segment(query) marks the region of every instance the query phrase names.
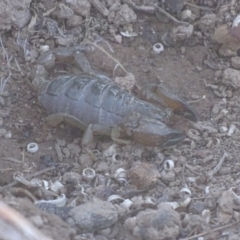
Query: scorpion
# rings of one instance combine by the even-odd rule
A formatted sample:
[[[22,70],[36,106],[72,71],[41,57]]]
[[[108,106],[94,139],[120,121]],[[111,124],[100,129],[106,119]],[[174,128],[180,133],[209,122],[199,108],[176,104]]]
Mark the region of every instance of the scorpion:
[[[110,136],[115,142],[120,143],[130,142],[134,141],[138,143],[150,146],[170,147],[181,142],[185,139],[186,135],[185,131],[174,129],[168,126],[172,113],[182,115],[186,118],[193,121],[197,121],[196,115],[193,109],[184,101],[161,85],[150,85],[146,88],[142,88],[135,93],[131,93],[114,83],[113,80],[102,74],[93,70],[82,51],[74,47],[67,48],[63,47],[59,47],[40,56],[36,64],[32,70],[32,84],[38,91],[38,100],[40,104],[47,112],[46,123],[53,126],[56,126],[63,121],[83,130],[82,144],[87,144],[93,140],[94,135]],[[50,80],[49,74],[48,70],[53,68],[57,62],[71,62],[75,64],[80,71],[76,74],[62,74]],[[172,112],[167,111],[166,109],[172,108]]]

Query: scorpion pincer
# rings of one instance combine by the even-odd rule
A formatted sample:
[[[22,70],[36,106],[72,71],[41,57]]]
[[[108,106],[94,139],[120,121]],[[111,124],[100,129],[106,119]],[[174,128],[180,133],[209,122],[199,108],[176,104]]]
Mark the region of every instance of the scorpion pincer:
[[[165,106],[172,108],[174,112],[182,111],[190,119],[196,121],[196,116],[194,112],[185,102],[181,100],[175,95],[168,93],[165,89],[157,88],[151,85],[150,93],[139,94],[140,98],[123,89],[105,76],[93,71],[89,63],[84,56],[81,51],[73,48],[60,48],[43,55],[38,59],[38,63],[34,68],[32,74],[32,83],[39,93],[38,100],[41,106],[47,110],[48,116],[46,120],[49,124],[55,126],[63,121],[71,124],[85,131],[82,140],[82,144],[86,144],[91,141],[94,135],[105,135],[110,136],[115,142],[124,143],[126,138],[128,138],[142,144],[153,146],[169,147],[182,141],[186,135],[184,131],[173,129],[167,126],[170,116],[169,112],[164,109]],[[65,59],[72,59],[83,70],[75,75],[61,75],[49,80],[47,69],[54,67],[56,61],[64,60]]]

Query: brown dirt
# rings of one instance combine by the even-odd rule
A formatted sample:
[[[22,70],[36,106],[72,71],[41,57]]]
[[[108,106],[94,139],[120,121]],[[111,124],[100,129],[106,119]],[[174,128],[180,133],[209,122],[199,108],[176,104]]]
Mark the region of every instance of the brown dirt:
[[[200,98],[205,96],[205,98],[195,103],[191,104],[197,112],[200,121],[209,120],[212,107],[219,99],[206,88],[202,79],[205,79],[208,83],[213,83],[214,71],[203,66],[203,60],[209,52],[208,47],[203,45],[185,46],[185,53],[181,52],[179,47],[174,48],[170,47],[160,54],[156,55],[151,51],[152,44],[149,38],[152,36],[141,35],[130,39],[124,37],[122,44],[110,43],[114,51],[114,57],[120,61],[129,72],[133,73],[137,81],[141,85],[152,83],[162,83],[188,101],[192,100],[191,96],[196,95]],[[23,77],[15,80],[11,79],[7,88],[8,94],[5,105],[2,109],[9,109],[10,113],[4,120],[3,128],[11,131],[12,137],[8,139],[0,137],[0,186],[7,185],[13,181],[13,174],[16,172],[22,172],[25,174],[30,174],[39,171],[39,166],[40,156],[45,155],[51,155],[55,161],[58,161],[54,146],[57,139],[65,139],[67,144],[72,143],[74,139],[82,137],[82,133],[74,128],[63,124],[59,127],[55,128],[48,127],[49,135],[48,141],[39,143],[39,151],[34,154],[26,153],[26,145],[31,142],[35,142],[41,136],[43,123],[46,113],[37,103],[37,95],[27,83]],[[43,226],[38,227],[45,233],[55,239],[72,239],[70,231],[63,221],[60,221],[58,217],[46,213],[43,217],[45,220]],[[94,69],[104,72],[111,77],[114,66],[112,61],[100,51],[96,50],[86,54]],[[217,153],[211,166],[204,166],[201,162],[188,152],[185,156],[188,164],[203,172],[213,168],[220,157],[221,148]],[[231,186],[237,178],[236,176],[229,177],[231,170],[228,177],[228,184],[224,183],[225,175],[213,179],[210,185],[217,188],[220,184],[224,190]],[[17,209],[31,220],[31,217],[42,213],[32,204],[23,205],[27,202],[21,204],[22,207]],[[170,24],[162,24],[153,17],[148,16],[148,21],[153,29],[161,35],[163,31],[172,27]],[[233,162],[237,168],[239,167],[235,158],[239,152],[235,151],[233,156],[229,158],[226,165],[231,168]],[[138,24],[134,27],[139,30],[146,17],[143,13],[138,16]],[[196,197],[200,196],[199,191],[203,191],[205,184],[202,184],[197,191],[193,185],[193,195]],[[73,158],[62,160],[68,164],[73,164],[78,161]],[[197,145],[195,151],[206,149],[204,146]],[[10,158],[18,160],[19,163],[12,162],[3,158]],[[98,44],[107,49],[104,43]],[[14,96],[17,100],[13,101]],[[103,36],[107,39],[109,36]],[[198,70],[200,66],[202,70]]]

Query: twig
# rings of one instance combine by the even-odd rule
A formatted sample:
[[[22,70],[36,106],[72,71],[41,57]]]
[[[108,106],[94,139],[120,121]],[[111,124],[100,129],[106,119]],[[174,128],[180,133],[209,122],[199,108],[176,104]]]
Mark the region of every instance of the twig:
[[[112,54],[113,52],[114,54],[114,51],[110,44],[109,43],[109,42],[98,36],[98,40],[97,38],[94,42],[96,42],[97,43],[102,41],[103,42],[107,44]]]
[[[138,6],[134,4],[133,3],[133,8],[136,10],[141,11],[147,13],[153,14],[155,10],[156,9],[152,6],[147,6],[141,5],[143,6]]]
[[[23,194],[25,195],[34,202],[38,199],[31,193],[31,192],[26,189],[20,188],[11,188],[11,192],[13,195],[16,194]]]
[[[46,168],[40,171],[34,173],[27,176],[26,179],[31,179],[29,178],[35,177],[47,172],[55,169],[54,165],[53,167]],[[4,186],[0,189],[0,193],[9,188],[14,186],[20,182],[17,181],[13,181],[13,182]]]
[[[182,185],[185,186],[186,184],[185,172],[186,168],[186,164],[183,164],[182,171],[181,170],[182,180]]]
[[[138,6],[131,0],[129,0],[129,3],[131,6],[132,7],[136,10],[146,12],[144,13],[148,13],[153,14],[155,10],[155,7],[153,6],[147,6],[141,5],[143,6]]]
[[[218,164],[217,164],[213,170],[208,173],[208,178],[209,176],[208,181],[221,169],[219,168],[221,168],[224,161],[228,155],[228,153],[224,152],[224,153]]]
[[[233,226],[239,223],[239,221],[223,226],[221,226],[212,230],[201,233],[190,237],[184,238],[179,239],[181,240],[189,240],[196,239],[200,237],[204,236],[213,232],[214,232],[228,228]]]
[[[200,98],[195,100],[191,100],[187,102],[190,103],[196,103],[201,101],[202,100],[206,99],[206,96],[204,95]]]
[[[28,35],[24,41],[23,47],[24,53],[25,58],[27,55],[26,51],[27,49],[28,39]]]
[[[0,34],[0,43],[4,53],[4,58],[6,58],[7,62],[8,69],[9,73],[8,72],[8,76],[5,80],[2,76],[1,80],[0,93],[3,93],[5,85],[10,78],[11,76],[11,70],[10,63],[12,59],[12,56],[9,58],[8,54],[3,44],[2,39]]]
[[[8,54],[3,44],[2,39],[0,34],[0,43],[4,53],[4,59],[6,57],[8,63],[9,56],[8,58]]]
[[[9,171],[14,170],[12,168],[8,168],[2,169],[0,168],[1,173],[3,171]]]
[[[193,4],[194,3],[185,2],[186,5],[191,7],[200,9],[207,10],[211,11],[215,9],[213,9],[208,7],[200,6]]]
[[[11,73],[10,71],[8,77],[4,80],[5,79],[1,78],[1,87],[0,92],[3,93],[5,85],[10,78],[11,77]]]
[[[180,21],[174,17],[170,14],[168,13],[164,10],[155,4],[154,3],[155,8],[160,12],[166,16],[174,22],[180,24],[189,25],[189,23],[188,22]]]
[[[208,84],[205,79],[202,79],[202,81],[203,81],[206,88],[211,88],[213,90],[218,89],[218,86],[216,85]]]
[[[14,57],[14,60],[19,72],[22,73],[22,70],[17,60],[18,59]]]
[[[53,8],[48,10],[47,12],[43,13],[43,17],[47,17],[48,16],[55,10],[57,6],[53,7]],[[62,9],[60,5],[61,4],[57,5]],[[65,9],[64,8],[64,10],[65,10]]]
[[[2,201],[0,201],[0,223],[1,221],[0,227],[1,231],[0,232],[0,238],[3,239],[7,239],[11,240],[15,239],[22,240],[52,240],[52,238],[46,236],[40,231],[22,215],[19,212],[12,208]]]
[[[130,74],[129,73],[123,66],[119,61],[109,54],[106,50],[99,46],[95,43],[88,40],[85,40],[87,43],[94,46],[98,49],[104,53],[110,58],[118,64],[126,74]]]

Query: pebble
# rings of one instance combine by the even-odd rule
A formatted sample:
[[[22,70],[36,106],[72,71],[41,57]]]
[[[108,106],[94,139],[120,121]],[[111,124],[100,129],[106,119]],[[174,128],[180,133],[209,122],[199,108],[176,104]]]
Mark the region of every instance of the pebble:
[[[127,219],[124,224],[124,228],[128,230],[127,232],[128,236],[127,239],[150,239],[154,240],[161,239],[176,239],[179,234],[182,227],[181,222],[180,214],[176,211],[167,203],[162,203],[158,205],[158,210],[148,209],[140,212],[135,216]]]
[[[40,217],[42,216],[36,215],[31,217],[30,216],[30,221],[34,223],[34,225],[38,227],[39,228],[43,227],[44,223],[42,218]]]
[[[198,66],[196,66],[196,70],[199,72],[201,72],[203,70],[202,67]]]
[[[215,23],[217,19],[217,18],[216,14],[211,14],[212,13],[208,14],[205,14],[199,21],[198,26],[203,32],[207,30],[205,29],[213,29],[215,27]]]
[[[136,162],[128,172],[128,176],[132,184],[136,186],[138,190],[139,189],[142,189],[150,187],[156,184],[157,181],[160,176],[159,172],[153,164],[144,163],[140,162]]]
[[[7,139],[10,139],[12,137],[12,133],[10,131],[8,132],[3,136]]]
[[[195,94],[193,94],[190,96],[192,100],[196,100],[200,99],[200,96]]]
[[[236,56],[236,51],[232,51],[232,50],[227,48],[224,46],[223,46],[218,50],[220,51],[218,51],[220,56],[227,57],[232,57]]]
[[[115,35],[114,37],[117,43],[121,44],[122,42],[122,36],[120,35]]]
[[[101,163],[100,161],[96,169],[97,172],[104,172],[108,171],[108,164],[105,162],[101,161]]]
[[[72,15],[71,17],[67,19],[67,25],[70,27],[75,27],[80,25],[81,23],[82,25],[83,19],[81,16],[76,15]]]
[[[76,144],[72,143],[71,144],[67,144],[67,147],[71,154],[77,156],[75,155],[79,155],[81,152],[81,148]]]
[[[240,69],[240,57],[232,57],[231,59],[231,63],[233,68]]]
[[[185,54],[186,52],[186,48],[183,46],[182,45],[180,49],[182,54]]]
[[[72,227],[76,227],[82,232],[92,232],[109,227],[110,226],[117,222],[118,218],[118,213],[114,206],[111,202],[103,201],[102,201],[98,199],[94,199],[93,202],[88,202],[86,203],[73,208],[69,211],[69,215],[68,222]]]
[[[83,154],[80,156],[80,160],[79,163],[80,163],[82,167],[91,167],[93,163],[93,161],[91,157],[87,154]]]
[[[58,139],[57,140],[57,144],[61,147],[65,147],[66,145],[66,141],[63,139],[64,140]]]
[[[222,75],[222,71],[220,70],[216,70],[218,71],[215,71],[214,75],[216,78],[220,78]]]
[[[47,203],[38,203],[37,205],[41,210],[58,215],[62,220],[67,222],[71,226],[75,228],[76,227],[80,233],[89,233],[97,231],[101,229],[107,228],[116,223],[118,219],[118,213],[113,204],[110,202],[100,200],[100,199],[95,198],[91,201],[72,208],[70,207],[57,207],[56,205]]]
[[[69,149],[65,147],[65,148],[62,149],[62,151],[66,158],[69,158],[70,157],[70,153]]]
[[[169,183],[175,181],[175,177],[176,177],[174,172],[167,172],[163,171],[165,172],[161,172],[161,178],[164,182]]]
[[[217,115],[219,112],[221,107],[219,103],[218,103],[214,104],[214,105],[212,109],[212,113],[213,115]]]
[[[240,72],[239,70],[231,69],[233,68],[229,68],[225,69],[223,73],[223,77],[222,82],[227,85],[230,86],[231,86],[236,89],[240,88]]]
[[[73,9],[74,9],[74,13],[75,12],[81,16],[86,17],[90,15],[91,4],[90,3],[88,0],[66,0],[66,2],[72,10]]]

